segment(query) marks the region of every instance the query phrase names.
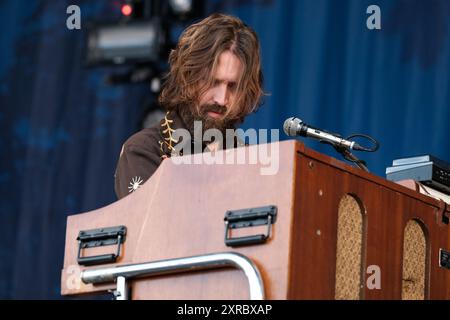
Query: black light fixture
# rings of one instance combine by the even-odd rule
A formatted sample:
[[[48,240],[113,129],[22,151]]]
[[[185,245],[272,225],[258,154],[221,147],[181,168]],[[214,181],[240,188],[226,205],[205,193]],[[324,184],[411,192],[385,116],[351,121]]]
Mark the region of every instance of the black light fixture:
[[[165,36],[158,18],[153,18],[152,20],[146,21],[131,21],[124,24],[114,24],[98,25],[89,30],[87,37],[87,43],[86,62],[88,66],[92,66],[102,64],[114,64],[118,65],[123,64],[154,62],[160,60],[160,48],[165,44]]]
[[[201,17],[204,12],[204,0],[122,0],[120,4],[121,19],[115,23],[88,24],[85,59],[87,66],[91,67],[108,64],[112,65],[154,63],[162,60],[166,62],[171,43],[170,34],[173,27],[178,23]]]
[[[121,18],[114,23],[87,23],[85,62],[86,66],[91,68],[101,66],[115,66],[124,65],[125,67],[112,72],[105,77],[105,82],[111,85],[118,85],[140,83],[148,83],[151,95],[145,105],[139,126],[143,128],[151,126],[164,117],[165,112],[157,103],[156,97],[160,93],[162,78],[168,67],[167,63],[170,50],[174,45],[172,31],[191,20],[201,18],[204,13],[204,0],[120,0],[118,8]]]

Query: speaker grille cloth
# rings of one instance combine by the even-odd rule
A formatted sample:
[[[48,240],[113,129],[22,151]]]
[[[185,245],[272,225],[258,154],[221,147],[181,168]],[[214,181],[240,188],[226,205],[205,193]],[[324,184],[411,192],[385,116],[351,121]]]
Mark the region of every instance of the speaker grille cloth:
[[[342,300],[360,300],[361,282],[361,264],[363,236],[363,217],[360,206],[352,196],[347,195],[342,198],[339,206],[338,219],[337,242],[336,267],[335,290],[335,299]]]
[[[425,285],[426,263],[426,238],[419,221],[414,220],[410,220],[405,227],[403,249],[403,266],[402,289],[402,300],[424,300],[425,296]]]

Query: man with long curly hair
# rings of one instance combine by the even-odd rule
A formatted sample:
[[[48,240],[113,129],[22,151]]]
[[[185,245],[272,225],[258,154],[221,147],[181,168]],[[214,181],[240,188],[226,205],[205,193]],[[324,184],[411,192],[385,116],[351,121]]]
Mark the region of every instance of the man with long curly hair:
[[[178,144],[188,142],[175,139],[173,133],[178,129],[185,129],[195,137],[196,124],[201,123],[201,138],[206,130],[216,129],[225,134],[242,122],[246,116],[253,112],[259,107],[263,92],[262,85],[263,79],[260,60],[259,43],[256,33],[236,17],[220,14],[215,14],[187,28],[182,34],[176,47],[169,55],[170,70],[164,83],[158,102],[168,110],[165,118],[156,126],[142,130],[131,137],[125,142],[120,155],[115,176],[115,189],[117,196],[121,198],[134,191],[154,173],[164,158],[180,154]],[[193,139],[187,143],[202,147],[193,150],[210,151],[226,145],[221,141],[207,143]],[[234,138],[234,148],[241,144]]]

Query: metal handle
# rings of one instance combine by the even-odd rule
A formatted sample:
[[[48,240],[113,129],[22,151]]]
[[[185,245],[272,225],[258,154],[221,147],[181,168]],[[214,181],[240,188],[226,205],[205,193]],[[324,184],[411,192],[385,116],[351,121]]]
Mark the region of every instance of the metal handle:
[[[270,237],[272,225],[275,222],[277,214],[277,208],[274,204],[269,206],[228,211],[227,211],[224,218],[225,228],[225,232],[224,241],[226,246],[235,247],[247,245],[252,245],[264,243]],[[231,237],[231,230],[235,229],[261,226],[263,225],[267,225],[267,230],[266,234],[260,234],[238,237]]]
[[[126,226],[120,226],[116,227],[112,227],[89,230],[83,230],[79,232],[77,239],[79,243],[78,248],[77,261],[79,265],[85,265],[87,266],[99,264],[111,263],[115,262],[120,255],[121,245],[125,240],[126,230]],[[82,249],[94,247],[98,247],[112,245],[117,244],[117,249],[115,254],[107,254],[92,256],[82,257]]]
[[[79,265],[89,266],[94,265],[102,264],[111,263],[115,262],[117,258],[117,254],[106,254],[102,255],[85,257],[78,257],[77,261]]]
[[[259,235],[246,236],[235,238],[230,238],[226,237],[225,239],[225,243],[227,246],[234,247],[242,246],[247,245],[251,245],[263,243],[267,240],[267,236],[263,234],[257,234]]]
[[[115,294],[118,300],[124,300],[128,293],[120,291],[127,287],[122,281],[138,278],[188,272],[202,270],[215,269],[229,267],[233,267],[243,271],[248,281],[251,300],[262,300],[265,296],[263,281],[259,271],[255,264],[247,257],[238,253],[218,253],[181,258],[129,265],[83,271],[81,275],[82,281],[87,284],[91,283],[96,284],[116,281],[120,276],[121,282],[120,287],[118,286]]]

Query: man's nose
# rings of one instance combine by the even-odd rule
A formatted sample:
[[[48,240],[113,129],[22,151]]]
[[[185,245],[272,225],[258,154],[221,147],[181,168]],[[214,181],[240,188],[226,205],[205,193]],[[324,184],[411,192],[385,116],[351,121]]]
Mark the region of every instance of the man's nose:
[[[228,101],[228,89],[227,85],[220,85],[216,90],[214,96],[214,102],[220,105],[225,106],[227,105]]]

